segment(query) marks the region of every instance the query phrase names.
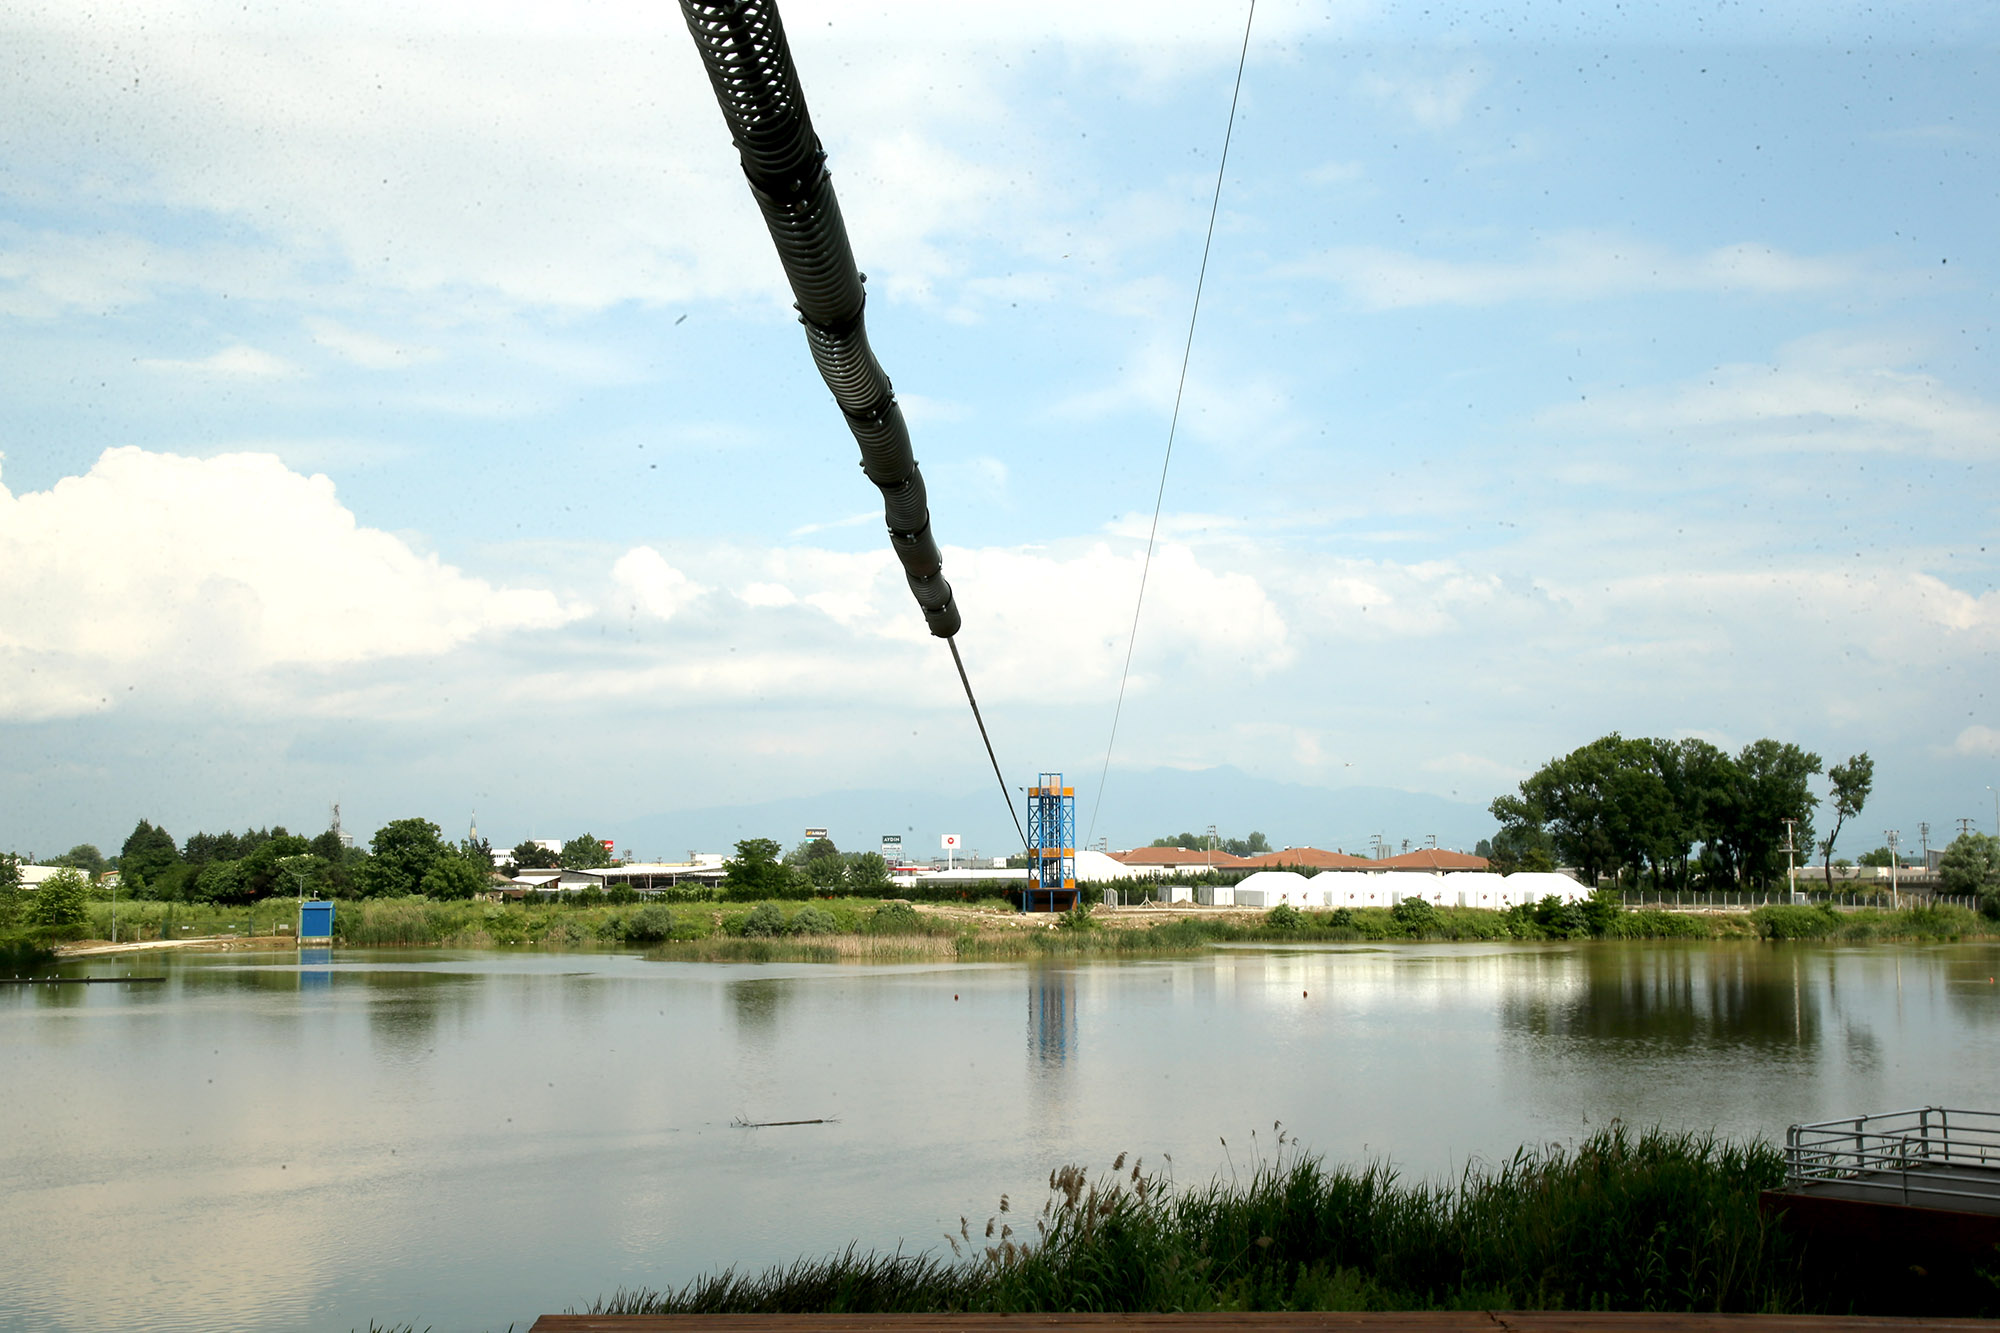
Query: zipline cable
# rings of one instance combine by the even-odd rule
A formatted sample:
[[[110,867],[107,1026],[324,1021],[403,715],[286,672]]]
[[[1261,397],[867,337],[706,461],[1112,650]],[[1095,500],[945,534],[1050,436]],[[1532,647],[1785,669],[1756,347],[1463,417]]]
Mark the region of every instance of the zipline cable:
[[[1250,0],[1225,134],[1183,356],[1153,515],[1116,703],[1113,722],[1085,840],[1087,846],[1100,810],[1122,709],[1159,522],[1203,290],[1243,76],[1255,10],[1255,0]]]
[[[1024,850],[1028,850],[1028,841],[1018,815],[1015,810],[978,705],[954,637],[947,640],[957,670],[1002,794],[1003,800],[1015,825]]]

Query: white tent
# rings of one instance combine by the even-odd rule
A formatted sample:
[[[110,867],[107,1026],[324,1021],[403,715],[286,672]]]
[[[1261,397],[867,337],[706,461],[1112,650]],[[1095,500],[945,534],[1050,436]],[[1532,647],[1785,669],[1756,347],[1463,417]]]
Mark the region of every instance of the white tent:
[[[1465,871],[1448,873],[1443,878],[1444,891],[1450,895],[1450,901],[1459,906],[1492,909],[1501,909],[1513,905],[1507,894],[1505,877],[1497,873]]]
[[[1375,873],[1360,871],[1330,870],[1313,877],[1310,884],[1319,905],[1327,907],[1391,907],[1400,898],[1394,891],[1395,883],[1404,877],[1393,873]]]
[[[1552,872],[1518,872],[1504,877],[1509,890],[1521,903],[1535,903],[1548,896],[1555,896],[1566,902],[1588,901],[1592,891],[1580,882],[1565,875]]]
[[[1093,882],[1151,878],[1149,870],[1127,866],[1102,852],[1084,849],[1075,851],[1075,877],[1080,882]]]
[[[1253,873],[1234,885],[1234,904],[1239,907],[1271,908],[1282,904],[1298,908],[1321,905],[1311,887],[1313,882],[1296,872],[1264,870]]]
[[[1419,898],[1433,906],[1456,906],[1458,901],[1447,890],[1445,874],[1433,872],[1405,872],[1391,872],[1389,888],[1393,895],[1393,903],[1412,897]]]

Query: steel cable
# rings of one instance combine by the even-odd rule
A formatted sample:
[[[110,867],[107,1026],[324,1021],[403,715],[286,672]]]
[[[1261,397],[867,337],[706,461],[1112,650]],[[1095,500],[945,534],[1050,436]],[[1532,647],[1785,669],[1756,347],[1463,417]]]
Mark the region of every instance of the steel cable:
[[[1182,401],[1222,189],[1254,17],[1255,0],[1250,1],[1211,207],[1194,297],[1153,514],[1118,693],[1112,726],[1085,840],[1087,846],[1100,809],[1122,710],[1150,567]]]

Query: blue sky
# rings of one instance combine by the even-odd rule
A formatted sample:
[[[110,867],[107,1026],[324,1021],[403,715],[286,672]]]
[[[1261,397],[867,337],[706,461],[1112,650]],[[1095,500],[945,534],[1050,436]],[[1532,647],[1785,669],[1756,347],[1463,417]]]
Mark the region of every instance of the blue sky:
[[[187,5],[0,9],[0,746],[1,843],[32,850],[119,840],[141,813],[174,828],[319,823],[337,798],[357,829],[412,813],[514,839],[858,786],[967,794],[989,780],[955,680],[896,575],[851,440],[814,372],[692,47],[671,6]],[[1155,561],[1113,770],[1221,767],[1309,787],[1386,786],[1484,804],[1546,759],[1604,733],[1796,740],[1830,759],[1873,752],[1878,792],[1842,851],[1991,812],[2000,766],[1996,675],[2000,393],[1994,351],[1998,19],[1971,6],[1495,6],[1469,20],[1418,6],[1260,4]],[[784,15],[871,294],[871,336],[906,406],[967,627],[960,640],[1013,781],[1056,767],[1092,782],[1103,759],[1244,17],[1235,5],[786,5]],[[1204,822],[1189,810],[1108,834],[1116,845]]]

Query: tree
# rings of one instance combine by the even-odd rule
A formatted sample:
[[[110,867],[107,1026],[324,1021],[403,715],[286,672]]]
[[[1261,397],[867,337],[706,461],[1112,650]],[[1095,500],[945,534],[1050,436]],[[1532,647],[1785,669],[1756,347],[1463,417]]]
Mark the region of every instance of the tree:
[[[830,838],[822,836],[802,841],[783,857],[785,864],[796,869],[805,869],[814,862],[830,858],[839,858],[841,854],[835,843]]]
[[[836,894],[845,889],[847,882],[847,866],[843,858],[835,855],[815,858],[807,861],[804,868],[804,874],[815,893]]]
[[[562,869],[592,869],[612,865],[612,858],[602,842],[587,832],[565,842],[558,859]]]
[[[253,895],[251,883],[245,872],[245,862],[240,859],[230,860],[213,860],[198,866],[188,896],[190,900],[206,902],[235,902],[248,901]]]
[[[1831,866],[1833,849],[1845,820],[1859,814],[1872,788],[1873,759],[1864,752],[1826,770],[1832,789],[1831,795],[1835,817],[1834,827],[1822,844],[1824,878],[1830,892],[1832,886]]]
[[[461,853],[447,850],[433,862],[421,883],[422,893],[433,899],[469,899],[488,888],[490,879],[490,856],[484,868]]]
[[[1233,838],[1224,840],[1220,849],[1234,856],[1245,857],[1265,854],[1273,850],[1266,835],[1261,832],[1254,831],[1245,838]]]
[[[557,853],[533,841],[524,841],[513,848],[511,855],[513,863],[517,870],[554,869],[560,867],[560,860]]]
[[[422,818],[408,818],[387,823],[371,839],[371,856],[361,869],[359,884],[362,895],[368,897],[408,896],[420,892],[424,879],[438,858],[446,853],[438,826]]]
[[[1982,908],[1988,916],[2000,916],[2000,837],[1973,832],[1968,832],[1959,836],[1944,850],[1939,863],[1940,882],[1947,893],[1978,896]]]
[[[891,887],[892,883],[888,861],[878,853],[864,852],[853,857],[848,867],[848,888],[856,893],[872,893]]]
[[[142,818],[122,846],[119,861],[122,879],[137,892],[154,882],[163,872],[180,863],[181,858],[177,844],[167,831]]]
[[[1819,800],[1810,791],[1809,778],[1821,771],[1821,758],[1792,744],[1763,739],[1745,746],[1735,760],[1740,776],[1736,802],[1729,807],[1730,823],[1722,832],[1732,841],[1739,854],[1739,873],[1750,883],[1764,888],[1775,882],[1782,865],[1786,819],[1796,820],[1795,844],[1810,848],[1813,843],[1812,810]]]
[[[737,841],[736,845],[737,857],[724,861],[725,877],[722,886],[735,898],[783,897],[791,889],[791,872],[780,860],[782,846],[772,839],[755,838]]]
[[[106,870],[105,858],[96,846],[86,843],[76,845],[63,855],[55,859],[52,864],[76,869],[92,880]]]
[[[282,884],[292,890],[294,896],[304,898],[309,891],[317,896],[317,885],[328,869],[327,862],[318,856],[309,852],[302,854],[292,854],[279,857],[273,863],[275,868],[283,877]]]
[[[0,854],[0,932],[12,928],[19,918],[22,907],[23,891],[21,887],[18,859],[10,854]]]
[[[1857,859],[1857,864],[1866,867],[1886,868],[1892,864],[1893,858],[1892,854],[1887,846],[1881,846],[1873,850],[1862,854]]]
[[[28,898],[24,915],[27,924],[32,927],[51,928],[67,928],[86,924],[88,920],[88,883],[80,872],[72,868],[64,868],[41,883]]]

